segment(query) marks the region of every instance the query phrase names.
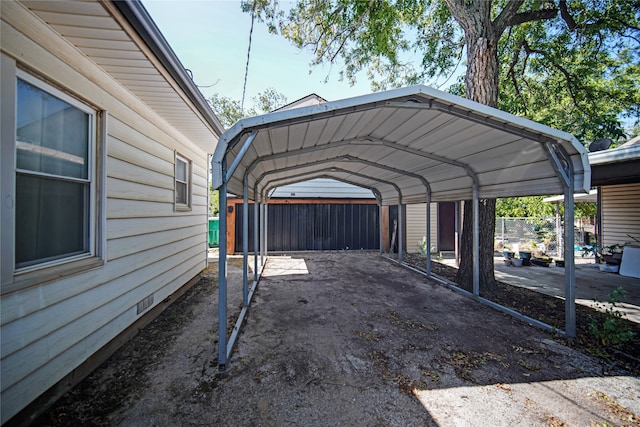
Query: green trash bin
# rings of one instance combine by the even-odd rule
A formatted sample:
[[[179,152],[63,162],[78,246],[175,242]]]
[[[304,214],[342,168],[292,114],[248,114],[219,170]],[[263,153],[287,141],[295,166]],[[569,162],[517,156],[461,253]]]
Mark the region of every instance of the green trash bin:
[[[219,247],[219,217],[210,217],[208,227],[208,247]]]

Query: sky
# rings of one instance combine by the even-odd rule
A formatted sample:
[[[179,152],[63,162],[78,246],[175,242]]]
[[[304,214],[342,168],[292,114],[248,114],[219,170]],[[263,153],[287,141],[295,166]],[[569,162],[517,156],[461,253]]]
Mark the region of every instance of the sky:
[[[214,93],[239,101],[242,96],[251,18],[250,14],[241,12],[240,0],[203,0],[199,1],[183,0],[143,0],[143,4],[185,68],[192,72],[194,80],[207,99]],[[266,25],[256,20],[254,24],[248,77],[245,100],[245,109],[253,105],[252,98],[270,87],[282,93],[290,103],[313,92],[330,101],[371,93],[370,84],[363,75],[354,87],[345,81],[339,81],[340,65],[310,67],[313,56],[310,52],[301,50],[293,46],[284,37],[268,33]],[[328,83],[323,83],[328,74]]]

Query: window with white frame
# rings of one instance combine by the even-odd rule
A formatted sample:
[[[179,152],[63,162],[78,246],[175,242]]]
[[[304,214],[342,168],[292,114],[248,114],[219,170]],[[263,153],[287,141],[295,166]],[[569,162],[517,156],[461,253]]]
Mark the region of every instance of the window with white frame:
[[[15,129],[15,187],[14,266],[16,272],[38,266],[53,264],[95,255],[95,211],[94,207],[95,189],[94,167],[96,111],[27,73],[17,72],[15,99],[16,104]]]
[[[191,205],[191,161],[176,153],[175,158],[175,205],[177,210],[182,210],[189,209]]]

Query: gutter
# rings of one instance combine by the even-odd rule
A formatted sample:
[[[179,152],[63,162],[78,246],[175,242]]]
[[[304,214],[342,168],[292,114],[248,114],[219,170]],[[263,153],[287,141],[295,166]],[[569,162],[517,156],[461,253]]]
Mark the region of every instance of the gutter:
[[[640,145],[633,145],[625,147],[619,147],[614,149],[606,150],[590,153],[588,156],[590,164],[594,165],[611,163],[634,160],[640,158]]]

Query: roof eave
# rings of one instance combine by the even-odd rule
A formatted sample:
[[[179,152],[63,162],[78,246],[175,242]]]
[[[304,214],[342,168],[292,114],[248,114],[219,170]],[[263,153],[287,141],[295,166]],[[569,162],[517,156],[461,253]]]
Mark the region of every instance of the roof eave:
[[[152,19],[140,1],[130,0],[119,1],[109,0],[123,15],[151,50],[185,94],[216,133],[220,135],[224,132],[224,128],[193,81],[188,75],[185,69]]]
[[[621,147],[613,149],[594,152],[588,154],[590,164],[596,165],[610,163],[615,163],[617,162],[634,160],[640,158],[640,145],[632,145],[625,147]]]

